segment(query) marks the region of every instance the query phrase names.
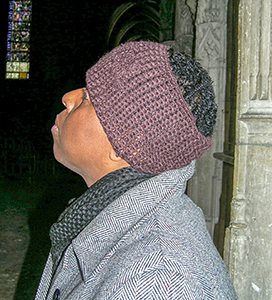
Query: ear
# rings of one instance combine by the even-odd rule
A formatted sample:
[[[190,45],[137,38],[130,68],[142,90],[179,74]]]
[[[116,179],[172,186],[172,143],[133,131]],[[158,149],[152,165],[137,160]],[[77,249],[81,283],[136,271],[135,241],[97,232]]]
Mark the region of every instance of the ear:
[[[114,149],[111,147],[109,155],[110,160],[114,161],[112,162],[117,162],[122,160],[122,158],[118,156],[117,155]]]
[[[130,166],[125,160],[118,156],[117,155],[115,151],[112,147],[112,145],[110,151],[109,155],[109,159],[114,163],[115,163],[115,168],[119,169],[117,168],[122,168]]]

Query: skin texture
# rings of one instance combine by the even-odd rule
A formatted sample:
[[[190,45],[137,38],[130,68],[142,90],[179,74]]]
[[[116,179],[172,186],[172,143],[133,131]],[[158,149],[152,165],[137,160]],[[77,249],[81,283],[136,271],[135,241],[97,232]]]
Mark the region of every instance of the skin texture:
[[[117,156],[108,139],[97,116],[87,91],[84,87],[67,93],[62,97],[62,102],[66,108],[56,116],[55,124],[51,130],[53,136],[54,144],[53,150],[56,160],[68,168],[82,176],[88,187],[107,174],[118,169],[129,166],[124,160]]]

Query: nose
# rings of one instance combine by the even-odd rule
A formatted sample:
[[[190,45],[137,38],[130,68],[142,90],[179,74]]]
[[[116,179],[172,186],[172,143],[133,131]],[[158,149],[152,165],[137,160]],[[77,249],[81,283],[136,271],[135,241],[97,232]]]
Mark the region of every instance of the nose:
[[[62,102],[63,104],[66,108],[68,112],[72,111],[74,108],[79,106],[82,102],[82,93],[83,95],[82,89],[78,89],[67,93],[62,97]]]

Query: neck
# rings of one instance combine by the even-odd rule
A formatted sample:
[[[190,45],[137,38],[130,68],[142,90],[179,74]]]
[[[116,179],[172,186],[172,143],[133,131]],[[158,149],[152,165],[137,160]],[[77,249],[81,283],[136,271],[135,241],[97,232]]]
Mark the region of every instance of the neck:
[[[129,164],[124,161],[124,162],[116,164],[114,164],[105,168],[101,168],[97,169],[92,168],[89,172],[79,173],[84,180],[87,186],[87,187],[91,187],[94,183],[108,174],[117,170],[127,167],[129,167]]]

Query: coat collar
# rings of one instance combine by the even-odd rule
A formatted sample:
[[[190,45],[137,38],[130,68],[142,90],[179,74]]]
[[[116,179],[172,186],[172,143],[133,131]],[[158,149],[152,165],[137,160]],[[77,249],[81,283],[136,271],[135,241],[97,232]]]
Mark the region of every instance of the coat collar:
[[[167,171],[141,183],[128,191],[105,208],[72,242],[72,246],[78,262],[81,272],[84,281],[93,278],[97,278],[105,262],[111,257],[124,241],[125,238],[129,238],[130,234],[134,231],[149,214],[154,212],[159,207],[164,204],[170,196],[178,192],[182,194],[185,192],[187,181],[193,176],[195,165],[195,160],[189,165],[180,169]]]

